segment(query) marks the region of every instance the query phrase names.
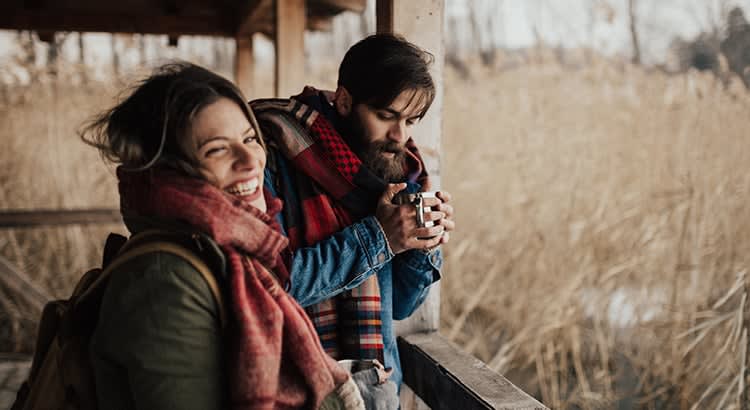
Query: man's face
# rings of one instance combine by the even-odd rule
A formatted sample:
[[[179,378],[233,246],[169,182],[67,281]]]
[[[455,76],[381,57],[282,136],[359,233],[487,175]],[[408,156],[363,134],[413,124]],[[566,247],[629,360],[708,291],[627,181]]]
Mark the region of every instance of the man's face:
[[[419,90],[405,90],[394,99],[388,107],[382,108],[376,108],[363,103],[354,105],[347,119],[352,133],[350,142],[354,151],[368,168],[380,177],[389,182],[403,182],[405,175],[405,163],[407,155],[405,151],[405,145],[410,136],[411,127],[417,122],[424,108],[423,92]]]

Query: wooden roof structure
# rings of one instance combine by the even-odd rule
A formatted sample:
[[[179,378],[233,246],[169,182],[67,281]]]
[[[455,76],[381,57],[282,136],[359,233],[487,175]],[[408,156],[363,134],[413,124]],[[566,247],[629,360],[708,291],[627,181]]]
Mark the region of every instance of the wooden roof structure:
[[[3,0],[0,4],[0,29],[19,30],[35,30],[43,41],[51,41],[55,32],[62,31],[155,34],[168,35],[170,44],[176,45],[180,35],[201,35],[227,37],[236,39],[235,81],[247,96],[253,94],[253,34],[262,33],[270,37],[276,46],[275,85],[276,96],[288,96],[297,92],[304,79],[304,30],[325,30],[331,28],[333,17],[345,11],[362,13],[366,8],[368,0],[113,0]]]
[[[34,30],[43,34],[60,31],[137,33],[177,36],[182,35],[201,35],[231,37],[242,37],[258,32],[273,36],[275,25],[275,2],[271,0],[128,0],[121,1],[82,0],[3,0],[0,6],[0,29],[19,30]],[[329,28],[333,17],[344,11],[364,12],[367,0],[305,0],[307,30],[323,30]]]

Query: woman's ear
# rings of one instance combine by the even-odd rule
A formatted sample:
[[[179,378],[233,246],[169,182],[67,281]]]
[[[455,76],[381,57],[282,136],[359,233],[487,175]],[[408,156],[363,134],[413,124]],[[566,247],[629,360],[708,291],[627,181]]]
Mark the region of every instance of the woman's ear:
[[[335,107],[337,111],[342,117],[346,117],[351,113],[352,109],[352,98],[350,93],[342,86],[338,86],[335,93],[333,102]]]

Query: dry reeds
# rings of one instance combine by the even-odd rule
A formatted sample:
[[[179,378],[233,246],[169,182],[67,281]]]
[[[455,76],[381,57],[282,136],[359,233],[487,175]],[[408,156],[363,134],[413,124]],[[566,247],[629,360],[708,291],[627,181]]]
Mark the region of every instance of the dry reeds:
[[[0,103],[0,136],[5,146],[0,152],[0,209],[72,209],[117,206],[116,185],[112,171],[105,166],[95,151],[86,147],[78,138],[76,130],[83,120],[112,101],[113,89],[101,83],[81,83],[73,73],[61,70],[55,78],[42,71],[35,72],[36,80],[27,86],[5,86]],[[67,227],[0,230],[0,257],[5,263],[1,268],[3,276],[0,286],[2,336],[0,340],[0,351],[30,352],[33,348],[34,336],[41,303],[52,298],[67,297],[76,281],[82,273],[100,263],[102,246],[109,231],[123,231],[122,226],[75,226]]]
[[[477,67],[468,80],[459,80],[455,72],[447,71],[444,142],[444,185],[455,197],[457,230],[447,251],[448,265],[441,290],[443,330],[454,340],[555,409],[636,408],[741,408],[746,384],[748,266],[750,262],[750,208],[745,205],[750,186],[749,95],[735,83],[727,89],[709,75],[693,72],[675,77],[625,64],[596,60],[588,67],[572,70],[547,60],[503,71]],[[491,282],[489,289],[465,284]],[[486,212],[465,212],[478,207]]]

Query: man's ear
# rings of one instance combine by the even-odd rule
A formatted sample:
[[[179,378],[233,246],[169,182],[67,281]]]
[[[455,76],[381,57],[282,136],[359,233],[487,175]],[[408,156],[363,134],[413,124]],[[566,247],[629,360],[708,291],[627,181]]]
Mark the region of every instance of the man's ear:
[[[352,98],[350,93],[342,86],[338,86],[335,93],[333,102],[337,111],[342,117],[346,117],[351,113],[352,109]]]

